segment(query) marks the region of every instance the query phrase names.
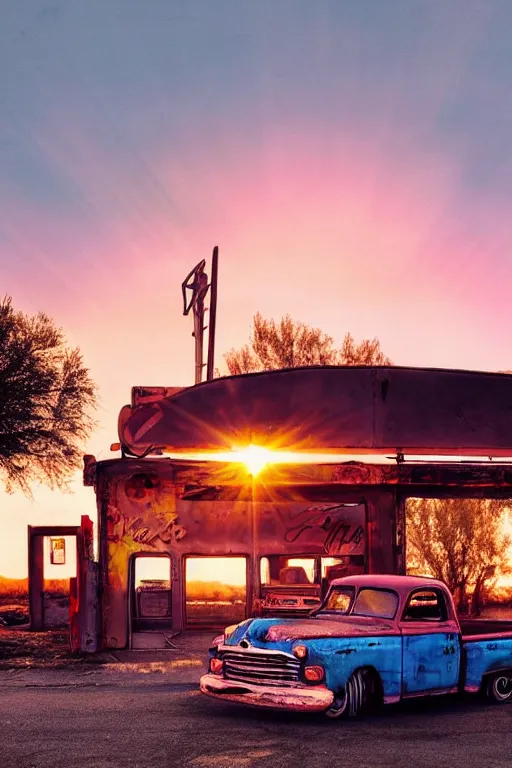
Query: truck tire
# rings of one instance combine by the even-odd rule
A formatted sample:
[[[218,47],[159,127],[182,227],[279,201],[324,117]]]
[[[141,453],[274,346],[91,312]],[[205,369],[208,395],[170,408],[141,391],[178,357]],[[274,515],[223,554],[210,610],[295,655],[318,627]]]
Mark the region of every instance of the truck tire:
[[[504,704],[512,701],[512,670],[510,671],[498,673],[489,677],[485,689],[486,698],[493,704]]]
[[[333,719],[342,718],[354,718],[359,716],[369,710],[371,704],[375,702],[376,683],[374,675],[368,669],[361,669],[355,671],[348,680],[344,693],[341,697],[336,698],[331,706],[326,712],[326,716]]]

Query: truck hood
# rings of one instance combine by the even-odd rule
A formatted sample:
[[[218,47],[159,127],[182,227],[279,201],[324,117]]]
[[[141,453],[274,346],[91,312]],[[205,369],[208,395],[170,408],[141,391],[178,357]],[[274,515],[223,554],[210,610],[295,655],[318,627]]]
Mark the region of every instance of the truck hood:
[[[365,617],[345,617],[333,618],[324,616],[301,619],[257,619],[249,620],[239,625],[226,642],[230,645],[238,645],[244,638],[252,644],[265,643],[273,643],[320,638],[345,638],[367,636],[395,635],[399,633],[395,623],[390,620]]]

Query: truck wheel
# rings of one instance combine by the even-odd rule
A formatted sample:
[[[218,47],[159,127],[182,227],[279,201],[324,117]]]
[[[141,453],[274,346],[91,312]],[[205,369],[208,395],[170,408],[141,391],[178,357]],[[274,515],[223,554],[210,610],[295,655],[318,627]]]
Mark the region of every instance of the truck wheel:
[[[503,704],[512,701],[512,672],[504,672],[495,675],[490,678],[485,689],[486,697],[490,702],[497,704]]]
[[[367,710],[372,701],[375,697],[375,682],[373,677],[368,670],[363,669],[355,671],[348,681],[343,696],[336,698],[331,706],[325,713],[327,717],[332,718],[349,717],[353,718],[357,717]]]

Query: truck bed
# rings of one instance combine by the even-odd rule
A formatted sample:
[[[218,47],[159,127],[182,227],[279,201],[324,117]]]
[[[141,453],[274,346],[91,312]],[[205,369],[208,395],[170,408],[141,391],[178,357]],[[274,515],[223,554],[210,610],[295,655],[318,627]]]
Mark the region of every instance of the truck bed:
[[[484,636],[500,635],[505,634],[512,635],[512,620],[480,619],[459,619],[463,641]]]
[[[460,621],[462,637],[462,642],[465,659],[465,681],[464,688],[466,692],[476,692],[481,690],[487,675],[503,670],[512,670],[512,621],[470,619]]]

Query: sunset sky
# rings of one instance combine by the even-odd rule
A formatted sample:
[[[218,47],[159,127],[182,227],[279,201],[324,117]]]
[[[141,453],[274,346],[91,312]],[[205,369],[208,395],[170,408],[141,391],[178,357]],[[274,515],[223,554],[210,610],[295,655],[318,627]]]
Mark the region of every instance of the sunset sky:
[[[109,458],[120,407],[129,400],[132,385],[188,385],[194,383],[192,321],[182,316],[181,283],[190,269],[220,245],[217,365],[222,369],[222,353],[247,341],[254,312],[278,318],[285,313],[326,330],[340,343],[347,330],[357,338],[379,336],[384,352],[397,364],[493,370],[512,370],[511,229],[512,167],[512,3],[508,0],[186,0],[0,0],[0,287],[21,311],[49,313],[81,350],[101,391],[100,429],[86,449],[100,459]],[[19,495],[1,497],[0,574],[26,576],[26,524],[78,522],[81,513],[95,514],[94,494],[77,477],[74,496],[36,489],[34,503]]]

